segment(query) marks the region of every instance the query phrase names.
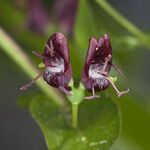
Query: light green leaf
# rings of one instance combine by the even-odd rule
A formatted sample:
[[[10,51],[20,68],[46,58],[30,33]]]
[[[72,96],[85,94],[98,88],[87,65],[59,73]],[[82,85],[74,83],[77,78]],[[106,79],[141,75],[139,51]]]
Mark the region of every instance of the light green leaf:
[[[117,81],[117,77],[113,77],[109,76],[109,77],[113,84],[114,83]]]
[[[116,103],[107,98],[93,101],[85,101],[80,105],[79,112],[79,117],[78,115],[79,121],[78,128],[74,130],[71,126],[71,122],[69,118],[70,113],[66,114],[59,110],[57,106],[45,96],[41,96],[39,97],[34,97],[30,105],[30,111],[33,117],[37,122],[42,130],[47,143],[48,149],[55,150],[53,149],[66,150],[73,150],[71,149],[80,150],[108,150],[118,137],[120,130],[120,116],[118,107]]]
[[[40,68],[46,67],[45,66],[45,65],[42,61],[38,66]]]

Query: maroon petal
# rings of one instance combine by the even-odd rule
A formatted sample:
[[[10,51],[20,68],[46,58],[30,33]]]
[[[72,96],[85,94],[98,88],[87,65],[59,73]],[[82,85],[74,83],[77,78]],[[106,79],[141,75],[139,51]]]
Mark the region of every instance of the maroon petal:
[[[89,40],[89,46],[86,58],[85,65],[89,65],[88,64],[91,60],[93,56],[95,51],[98,46],[97,40],[93,37]]]
[[[99,48],[101,52],[101,54],[104,58],[108,56],[108,55],[112,55],[112,49],[109,36],[108,34],[104,34],[104,36],[100,38],[99,37],[98,44]]]
[[[44,53],[47,57],[56,58],[54,57],[63,58],[64,60],[66,65],[68,65],[70,62],[69,54],[69,50],[67,40],[65,36],[61,33],[59,32],[57,32],[53,34],[48,40],[45,48]]]

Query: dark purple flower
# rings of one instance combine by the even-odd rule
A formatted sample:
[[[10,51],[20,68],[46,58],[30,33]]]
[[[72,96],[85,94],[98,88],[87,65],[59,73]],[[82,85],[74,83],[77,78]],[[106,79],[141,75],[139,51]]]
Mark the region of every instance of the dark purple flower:
[[[92,37],[89,42],[88,52],[87,53],[84,68],[82,74],[81,81],[82,79],[83,84],[87,90],[89,90],[93,92],[93,96],[87,97],[87,99],[96,98],[98,97],[95,95],[95,91],[99,91],[104,90],[111,84],[113,87],[117,92],[118,96],[120,96],[126,92],[128,91],[126,91],[120,92],[116,87],[109,77],[109,72],[112,66],[114,66],[112,63],[112,50],[109,36],[107,34],[103,34],[105,35],[97,40],[96,39]]]
[[[40,34],[44,34],[46,31],[49,24],[49,27],[53,24],[59,27],[60,30],[68,35],[71,35],[73,31],[73,27],[74,25],[77,12],[78,0],[65,0],[61,1],[59,0],[55,0],[49,8],[47,11],[42,2],[44,1],[40,0],[29,0],[27,1],[28,15],[28,23],[30,28],[34,31]]]
[[[49,17],[43,5],[42,6],[42,1],[40,0],[28,0],[27,2],[28,8],[27,6],[28,10],[28,23],[30,28],[34,31],[40,34],[44,34],[48,25],[49,21]]]
[[[98,40],[92,37],[89,42],[89,46],[87,54],[83,71],[82,76],[82,80],[84,85],[86,89],[91,90],[94,88],[94,90],[102,90],[106,89],[109,85],[109,83],[101,74],[102,69],[104,71],[108,74],[109,70],[110,72],[111,67],[110,62],[111,64],[112,60],[111,58],[104,69],[103,68],[105,61],[105,59],[110,55],[111,57],[112,51],[112,50],[109,39],[108,35],[105,34],[105,35]]]
[[[61,0],[56,0],[54,4],[54,10],[53,8],[54,14],[56,17],[59,25],[61,29],[63,29],[66,33],[71,34],[72,34],[74,24],[76,16],[77,8],[78,4],[78,0],[67,0],[59,1]]]
[[[68,84],[72,77],[72,71],[70,61],[69,50],[67,42],[67,40],[63,34],[58,32],[51,36],[47,42],[44,52],[42,55],[43,57],[43,61],[45,65],[46,68],[43,76],[45,81],[52,86],[59,88],[63,88],[68,89]]]
[[[48,40],[45,46],[44,53],[42,54],[39,53],[34,51],[34,54],[42,59],[45,65],[45,68],[44,73],[41,74],[28,84],[22,87],[21,90],[23,90],[27,88],[33,84],[42,74],[44,79],[49,85],[61,89],[64,93],[69,94],[70,88],[69,86],[68,88],[68,84],[72,77],[72,70],[70,62],[69,50],[67,40],[63,34],[58,32],[56,33],[54,33]]]

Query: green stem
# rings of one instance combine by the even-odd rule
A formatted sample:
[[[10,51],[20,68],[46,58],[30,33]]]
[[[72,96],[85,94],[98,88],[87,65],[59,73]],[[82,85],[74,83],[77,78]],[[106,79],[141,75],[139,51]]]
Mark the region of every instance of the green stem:
[[[77,127],[78,119],[78,106],[79,108],[78,104],[72,104],[72,124],[73,128],[76,128]]]
[[[35,67],[30,59],[23,50],[4,30],[0,27],[0,46],[4,52],[6,54],[21,68],[24,72],[25,73],[32,79],[36,77],[39,73],[39,70]],[[54,89],[49,86],[43,79],[39,79],[36,83],[39,88],[53,100],[60,106],[63,106],[65,101],[63,97],[57,93],[56,93]],[[19,91],[19,86],[18,89]]]
[[[138,28],[124,17],[115,9],[105,0],[95,0],[109,15],[127,30],[135,36],[140,40],[142,44],[149,48],[150,48],[150,42],[149,37],[145,34]]]

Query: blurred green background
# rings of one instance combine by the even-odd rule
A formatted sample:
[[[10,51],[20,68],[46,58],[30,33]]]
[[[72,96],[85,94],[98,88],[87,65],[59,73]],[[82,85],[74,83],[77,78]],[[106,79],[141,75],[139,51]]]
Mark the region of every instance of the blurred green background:
[[[109,14],[97,1],[87,0],[80,1],[74,0],[67,1],[51,0],[1,0],[0,5],[0,26],[21,46],[36,65],[41,61],[34,57],[31,52],[33,50],[38,50],[42,52],[46,41],[51,34],[57,31],[63,32],[68,37],[73,68],[73,73],[75,81],[80,81],[80,73],[83,65],[86,52],[88,45],[88,39],[92,36],[96,36],[97,38],[105,33],[110,34],[113,50],[113,55],[114,61],[124,73],[124,77],[118,77],[118,85],[120,89],[127,87],[129,87],[130,91],[127,95],[119,99],[119,104],[121,109],[122,119],[122,132],[117,142],[112,146],[112,150],[150,150],[150,83],[150,68],[149,70],[150,62],[150,39],[149,35],[150,25],[150,21],[149,17],[150,11],[149,7],[150,3],[148,0],[125,0],[114,0],[108,1],[112,6],[144,32],[143,34],[135,34],[130,31]],[[19,108],[16,103],[18,99],[22,94],[19,90],[20,86],[27,81],[30,80],[26,74],[0,49],[0,149],[5,150],[11,149],[16,150],[36,149],[41,150],[46,149],[46,145],[42,134],[37,125],[32,119],[28,112]],[[31,90],[29,90],[24,94],[29,95],[40,91],[34,86]],[[148,37],[148,41],[144,42],[144,35]],[[111,93],[111,88],[106,93]]]

